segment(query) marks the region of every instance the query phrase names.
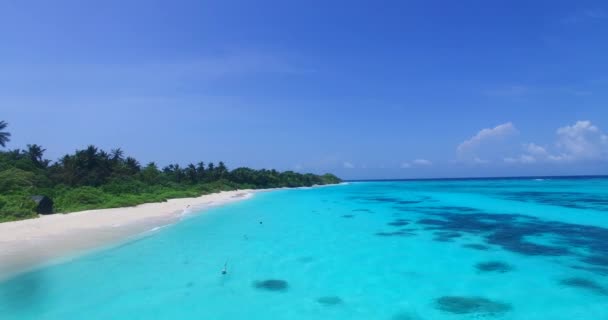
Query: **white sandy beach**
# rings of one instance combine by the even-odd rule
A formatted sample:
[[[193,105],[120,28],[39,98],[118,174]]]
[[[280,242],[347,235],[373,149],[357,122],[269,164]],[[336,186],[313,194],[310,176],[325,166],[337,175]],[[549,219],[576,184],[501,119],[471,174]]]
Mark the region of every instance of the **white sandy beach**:
[[[176,222],[187,212],[194,210],[201,210],[209,207],[250,198],[253,194],[254,190],[237,190],[205,195],[195,198],[172,199],[166,202],[144,204],[133,207],[91,210],[66,214],[58,214],[45,216],[35,219],[4,223],[0,223],[0,279],[5,278],[15,273],[30,269],[60,257],[77,254],[85,251],[123,241],[129,238],[155,228]]]

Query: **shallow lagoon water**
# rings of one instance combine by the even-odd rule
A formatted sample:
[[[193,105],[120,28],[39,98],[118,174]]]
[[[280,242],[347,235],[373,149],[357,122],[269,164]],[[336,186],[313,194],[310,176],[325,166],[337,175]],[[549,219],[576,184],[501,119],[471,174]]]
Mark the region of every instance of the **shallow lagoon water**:
[[[521,179],[361,182],[319,188],[275,191],[257,194],[253,199],[212,209],[135,241],[23,274],[0,284],[0,314],[2,319],[380,319],[395,320],[420,319],[603,319],[608,317],[608,178],[587,179]],[[227,262],[227,275],[220,273]]]

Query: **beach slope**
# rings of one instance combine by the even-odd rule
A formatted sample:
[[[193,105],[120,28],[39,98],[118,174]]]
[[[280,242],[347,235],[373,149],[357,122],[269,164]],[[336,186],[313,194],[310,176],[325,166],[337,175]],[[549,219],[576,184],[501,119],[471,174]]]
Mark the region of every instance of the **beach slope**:
[[[28,220],[0,223],[0,280],[16,273],[25,271],[53,260],[57,258],[77,254],[96,248],[121,242],[150,230],[176,222],[186,213],[192,211],[199,211],[210,207],[250,198],[253,194],[254,190],[240,190],[216,193],[193,198],[172,199],[165,202],[144,204],[133,207],[91,210],[66,214],[56,214]]]

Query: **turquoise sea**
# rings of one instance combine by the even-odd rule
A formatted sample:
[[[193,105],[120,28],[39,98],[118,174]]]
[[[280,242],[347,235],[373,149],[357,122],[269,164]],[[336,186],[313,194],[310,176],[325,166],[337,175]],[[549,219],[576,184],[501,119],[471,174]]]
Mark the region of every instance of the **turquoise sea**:
[[[608,319],[608,178],[603,178],[506,179],[355,182],[336,186],[257,193],[252,199],[215,208],[130,242],[17,276],[0,284],[0,319],[293,319],[379,319],[396,320],[419,319],[514,319],[537,320]],[[225,264],[227,273],[221,274]]]

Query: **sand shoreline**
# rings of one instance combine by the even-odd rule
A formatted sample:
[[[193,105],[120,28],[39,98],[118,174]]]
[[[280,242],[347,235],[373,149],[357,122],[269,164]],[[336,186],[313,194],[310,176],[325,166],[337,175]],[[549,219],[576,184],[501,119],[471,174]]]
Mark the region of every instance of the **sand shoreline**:
[[[48,263],[62,257],[77,255],[101,247],[119,243],[133,237],[179,221],[184,215],[190,212],[203,210],[215,206],[251,198],[255,192],[265,190],[236,190],[205,195],[195,198],[187,198],[173,199],[159,203],[149,203],[131,207],[90,210],[65,214],[56,214],[33,219],[4,223],[0,223],[0,280],[8,278],[14,275]]]

